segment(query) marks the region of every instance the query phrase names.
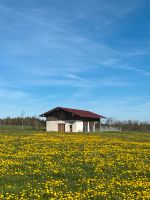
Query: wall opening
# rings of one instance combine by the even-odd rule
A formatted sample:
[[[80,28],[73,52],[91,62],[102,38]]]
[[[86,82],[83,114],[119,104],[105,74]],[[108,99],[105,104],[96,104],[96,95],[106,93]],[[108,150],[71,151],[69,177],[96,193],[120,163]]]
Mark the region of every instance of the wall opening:
[[[61,132],[65,132],[65,124],[58,124],[58,131]]]

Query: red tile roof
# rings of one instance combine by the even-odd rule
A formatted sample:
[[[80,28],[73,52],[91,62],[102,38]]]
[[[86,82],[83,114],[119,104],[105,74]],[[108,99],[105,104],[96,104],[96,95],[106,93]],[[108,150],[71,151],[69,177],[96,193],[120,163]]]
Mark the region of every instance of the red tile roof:
[[[69,108],[59,107],[57,107],[47,112],[42,114],[42,115],[39,116],[44,117],[46,116],[52,112],[58,109],[60,109],[71,113],[77,115],[81,117],[89,118],[93,118],[97,119],[102,118],[107,118],[105,117],[92,112],[84,110],[81,110]]]

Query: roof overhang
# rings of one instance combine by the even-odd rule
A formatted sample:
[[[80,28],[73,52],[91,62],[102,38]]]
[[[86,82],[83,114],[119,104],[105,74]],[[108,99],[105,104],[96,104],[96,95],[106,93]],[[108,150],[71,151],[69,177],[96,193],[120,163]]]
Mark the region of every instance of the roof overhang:
[[[53,112],[58,110],[62,110],[73,114],[74,115],[75,115],[85,118],[98,119],[103,118],[107,118],[101,115],[99,115],[95,113],[85,110],[79,110],[70,108],[58,107],[57,107],[44,113],[39,116],[42,117],[47,117]]]

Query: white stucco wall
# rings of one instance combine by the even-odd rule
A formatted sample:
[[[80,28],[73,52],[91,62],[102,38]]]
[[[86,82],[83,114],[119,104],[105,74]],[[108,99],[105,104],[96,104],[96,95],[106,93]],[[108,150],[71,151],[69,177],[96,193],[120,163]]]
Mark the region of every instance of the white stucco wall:
[[[46,131],[58,131],[58,124],[60,123],[64,123],[65,125],[65,122],[63,121],[46,121]]]
[[[76,126],[76,131],[74,132],[83,132],[83,121],[77,121],[75,122]]]
[[[46,121],[46,130],[49,131],[58,131],[58,124],[65,124],[65,132],[70,132],[70,125],[72,125],[72,132],[83,132],[83,122],[81,121],[68,120],[64,121],[62,120],[58,120],[60,121]]]

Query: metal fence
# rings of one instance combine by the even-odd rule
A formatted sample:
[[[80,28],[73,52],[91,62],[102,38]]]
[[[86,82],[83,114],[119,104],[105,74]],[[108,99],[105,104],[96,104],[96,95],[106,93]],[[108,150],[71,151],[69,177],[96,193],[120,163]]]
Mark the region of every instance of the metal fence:
[[[107,132],[112,131],[117,132],[121,132],[121,127],[105,126],[101,126],[100,128],[100,132]]]

